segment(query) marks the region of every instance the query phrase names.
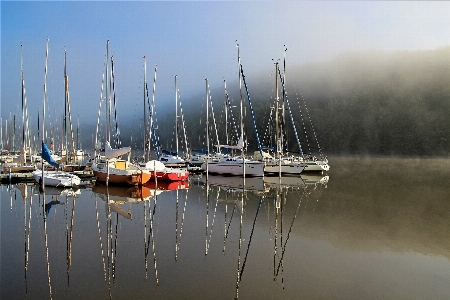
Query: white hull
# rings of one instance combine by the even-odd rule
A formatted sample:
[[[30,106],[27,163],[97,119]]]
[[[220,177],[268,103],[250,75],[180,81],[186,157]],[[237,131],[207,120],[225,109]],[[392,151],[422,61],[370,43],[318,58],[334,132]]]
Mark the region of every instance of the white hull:
[[[330,168],[327,162],[325,161],[318,160],[314,161],[305,161],[306,165],[305,169],[303,170],[306,172],[316,172],[329,171],[329,167]]]
[[[72,187],[80,185],[81,179],[77,176],[73,174],[61,171],[44,171],[44,185],[48,186],[61,187]],[[36,182],[40,183],[42,176],[42,170],[37,170],[33,172],[33,176]]]
[[[264,173],[279,174],[281,170],[281,174],[283,174],[298,175],[302,173],[306,166],[306,164],[304,163],[294,163],[296,162],[288,163],[283,163],[280,165],[275,162],[271,163],[267,163],[264,169]]]
[[[244,175],[244,169],[242,160],[230,158],[225,158],[218,162],[208,162],[208,173],[216,174],[242,176]],[[245,161],[245,176],[264,176],[264,169],[265,163],[257,161]],[[202,170],[206,171],[206,162],[202,166]]]

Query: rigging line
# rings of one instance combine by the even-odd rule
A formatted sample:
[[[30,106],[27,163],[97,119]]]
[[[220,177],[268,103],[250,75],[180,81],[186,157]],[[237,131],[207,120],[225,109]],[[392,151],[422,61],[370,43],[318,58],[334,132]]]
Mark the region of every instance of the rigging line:
[[[105,77],[105,73],[103,73],[102,76],[102,80],[100,96],[98,112],[98,115],[96,127],[96,131],[94,147],[94,157],[96,160],[97,154],[97,150],[101,150],[99,149],[97,149],[98,140],[100,123],[101,113],[101,109],[103,98],[103,94]]]
[[[237,140],[239,140],[239,136],[235,120],[235,117],[234,117],[232,108],[228,93],[226,87],[226,82],[224,79],[225,89],[226,102],[227,104],[229,112],[230,110],[230,114],[232,121],[232,125],[235,133],[236,139]]]
[[[231,212],[230,220],[227,227],[226,231],[226,235],[225,238],[227,238],[228,237],[229,229],[231,225],[231,222],[233,218],[234,212],[235,212],[237,207],[236,202],[233,207],[232,214]]]
[[[280,79],[282,86],[283,92],[288,110],[291,122],[295,135],[297,143],[299,147],[300,153],[302,157],[304,156],[300,141],[298,135],[296,127],[294,121],[293,116],[289,103],[286,90],[285,89],[284,81],[283,77],[279,68],[278,67],[278,71]],[[286,142],[287,144],[287,140],[286,138]]]
[[[313,125],[309,112],[308,108],[306,105],[305,99],[304,98],[302,94],[303,93],[300,93],[307,116],[309,123],[312,129],[315,140],[319,151],[320,157],[323,157],[323,153],[318,141],[317,137],[316,132]]]
[[[255,217],[254,219],[252,228],[245,256],[240,273],[240,275],[239,280],[241,281],[245,266],[249,251],[250,246],[252,239],[253,234],[255,227],[256,222],[260,208],[262,204],[264,197],[265,196],[261,196],[260,199],[260,200]]]
[[[189,156],[189,152],[188,143],[186,127],[185,122],[184,116],[182,108],[182,104],[180,98],[180,93],[178,92],[179,101],[181,118],[183,131],[183,137],[185,142],[186,154],[188,156]]]
[[[241,72],[244,85],[246,92],[252,118],[254,130],[255,131],[258,148],[260,152],[261,156],[263,156],[261,145],[257,128],[255,119],[254,112],[252,106],[250,97],[244,74],[242,65],[240,63],[240,72]]]
[[[267,124],[263,138],[264,143],[265,142],[267,141],[267,145],[272,145],[272,124],[274,121],[273,116],[274,106],[270,106],[270,111],[268,120]]]
[[[76,155],[75,147],[74,143],[74,139],[73,130],[71,113],[70,108],[70,98],[69,89],[68,76],[65,76],[66,86],[66,93],[67,105],[69,117],[69,123],[71,136],[72,146],[72,151],[74,152],[74,156]],[[67,153],[66,151],[66,155],[67,157]],[[75,157],[74,157],[74,158],[75,161]],[[67,149],[66,150],[67,152]]]
[[[104,278],[105,282],[107,281],[106,268],[105,257],[103,247],[102,239],[101,235],[100,222],[98,208],[98,203],[97,198],[95,199],[96,213],[97,223],[99,240],[100,242],[100,246],[102,261],[104,273]]]
[[[115,85],[114,65],[114,58],[112,55],[111,60],[111,77],[112,83],[111,87],[112,89],[112,93],[114,109],[114,114],[115,128],[116,132],[115,133],[116,141],[116,146],[119,147],[121,146],[120,139],[120,132],[118,119],[117,112],[117,107],[116,103],[117,101]]]
[[[182,218],[180,227],[180,231],[179,235],[177,234],[176,253],[176,262],[177,260],[177,255],[179,248],[180,250],[182,232],[185,218],[185,214],[187,202],[188,194],[188,190],[186,190],[184,204],[182,214]],[[177,214],[177,219],[178,217],[178,212]],[[177,192],[178,194],[178,189]],[[177,208],[178,210],[178,205]],[[177,196],[178,198],[178,195]]]
[[[303,129],[304,133],[308,148],[308,154],[310,155],[311,153],[311,149],[308,136],[306,129],[305,121],[304,118],[300,101],[299,100],[298,96],[296,93],[298,105],[301,118]]]
[[[214,109],[212,101],[211,93],[209,84],[208,82],[208,87],[207,85],[208,91],[209,101],[211,109],[212,118],[213,120],[213,124],[216,136],[216,141],[217,145],[220,145],[218,133],[216,122],[215,114],[214,113]]]
[[[281,263],[283,260],[284,255],[286,248],[287,243],[289,239],[290,234],[292,230],[293,225],[296,219],[299,208],[300,208],[303,197],[303,193],[302,196],[301,196],[296,210],[289,229],[286,239],[285,243],[282,246],[282,252],[277,269],[276,276],[278,276],[279,271],[281,264]]]
[[[213,228],[215,220],[217,209],[218,204],[219,200],[219,192],[217,192],[216,195],[216,203],[215,205],[213,217],[211,225],[210,233],[208,241],[208,249],[209,249],[211,241]]]

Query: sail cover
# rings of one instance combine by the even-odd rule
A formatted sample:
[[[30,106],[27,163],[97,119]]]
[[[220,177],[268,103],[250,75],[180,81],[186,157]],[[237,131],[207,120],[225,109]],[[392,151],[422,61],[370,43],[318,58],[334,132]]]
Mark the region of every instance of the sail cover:
[[[242,138],[242,136],[241,136],[238,141],[238,142],[236,146],[226,145],[216,145],[216,147],[232,149],[240,149],[244,148],[244,142]]]
[[[112,149],[109,143],[110,142],[106,142],[105,147],[105,157],[106,159],[115,158],[125,154],[127,154],[131,152],[131,147],[124,147],[117,149]]]
[[[55,162],[53,158],[50,153],[50,151],[46,144],[42,140],[42,152],[41,157],[51,165],[57,168],[59,168],[59,164]]]

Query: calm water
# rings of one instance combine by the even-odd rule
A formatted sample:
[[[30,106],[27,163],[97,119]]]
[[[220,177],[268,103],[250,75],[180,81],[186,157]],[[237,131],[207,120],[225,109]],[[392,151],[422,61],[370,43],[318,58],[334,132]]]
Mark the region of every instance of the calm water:
[[[248,179],[242,193],[242,179],[211,177],[207,189],[203,178],[193,178],[184,186],[161,186],[140,190],[129,189],[99,186],[78,190],[75,195],[58,195],[59,191],[48,190],[45,198],[34,191],[34,186],[1,186],[1,299],[150,299],[446,299],[450,297],[450,161],[442,159],[331,158],[329,176],[302,176],[302,180],[288,178],[279,183],[278,178]],[[143,192],[144,201],[135,195]]]

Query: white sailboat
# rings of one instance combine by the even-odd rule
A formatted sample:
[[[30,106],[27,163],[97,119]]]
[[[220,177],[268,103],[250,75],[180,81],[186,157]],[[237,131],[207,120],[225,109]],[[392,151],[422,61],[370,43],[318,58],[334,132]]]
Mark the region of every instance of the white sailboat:
[[[233,157],[226,156],[218,161],[210,161],[208,160],[202,164],[202,169],[208,173],[239,176],[264,176],[264,168],[265,164],[264,162],[247,159],[244,155],[243,122],[242,77],[242,68],[240,60],[239,45],[238,43],[238,60],[240,95],[240,127],[241,131],[239,140],[235,146],[223,145],[217,145],[218,149],[223,148],[241,150],[241,156],[231,156]],[[206,78],[206,91],[207,109],[208,107],[209,94],[208,81]],[[209,125],[208,118],[208,111],[207,114],[207,129]],[[209,151],[209,138],[207,135],[208,145],[208,153]]]
[[[292,157],[283,157],[282,144],[283,146],[282,136],[284,136],[280,133],[279,122],[279,104],[278,85],[278,81],[277,76],[275,76],[276,102],[275,116],[276,130],[276,145],[277,157],[276,158],[272,156],[268,153],[261,150],[262,156],[256,152],[256,157],[266,163],[264,170],[265,174],[289,175],[300,175],[305,168],[306,164],[297,160]],[[277,74],[279,69],[277,61],[275,64],[275,74]],[[282,111],[284,111],[284,102],[283,100]]]

